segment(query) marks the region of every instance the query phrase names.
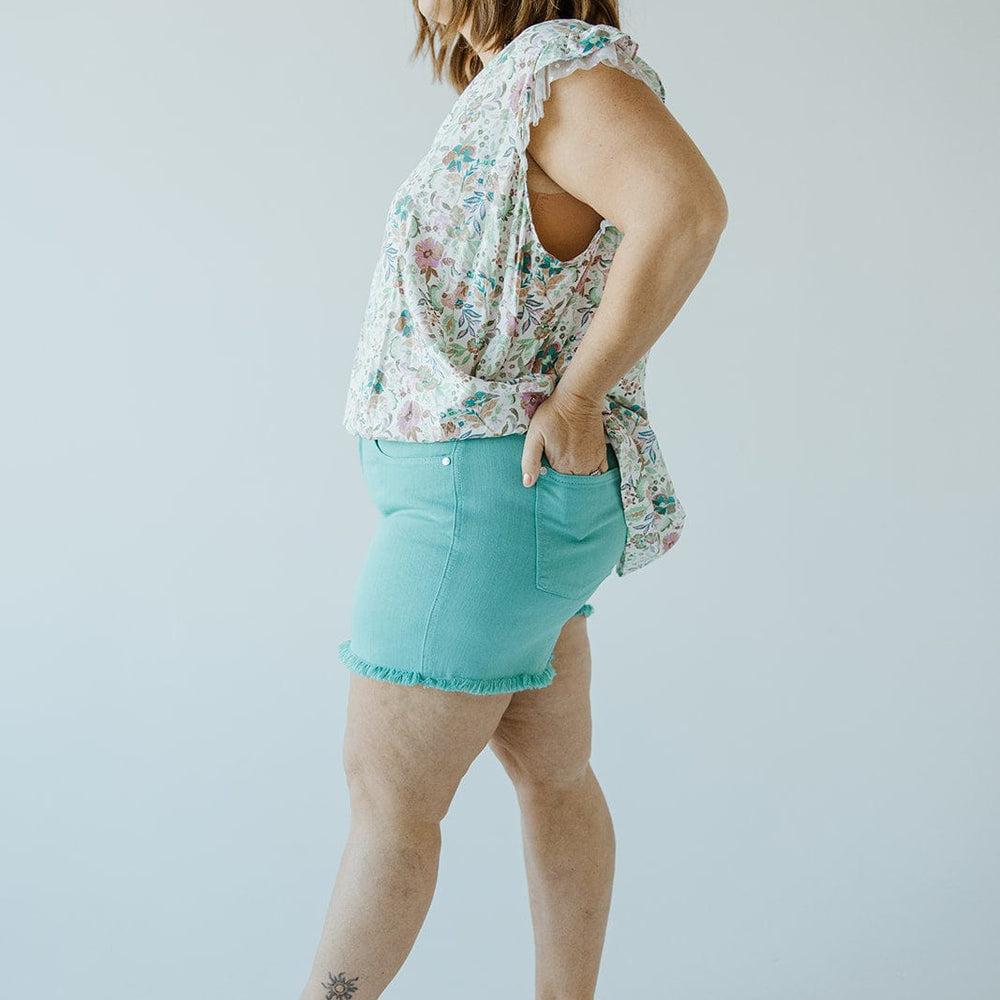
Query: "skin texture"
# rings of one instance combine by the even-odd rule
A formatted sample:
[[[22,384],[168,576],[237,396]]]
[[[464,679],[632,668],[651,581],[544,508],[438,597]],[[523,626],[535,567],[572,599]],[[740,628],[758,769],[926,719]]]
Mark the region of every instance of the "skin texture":
[[[512,780],[520,809],[523,853],[535,943],[535,1000],[593,1000],[610,907],[615,860],[615,833],[605,798],[591,766],[591,654],[585,616],[574,616],[563,626],[554,654],[555,680],[545,688],[489,696],[403,686],[351,673],[342,758],[350,796],[351,822],[310,975],[299,1000],[374,1000],[386,989],[411,951],[434,894],[441,847],[440,823],[472,762],[488,745]],[[726,220],[725,200],[713,174],[688,136],[645,84],[609,67],[600,65],[555,81],[528,148],[536,164],[528,178],[535,190],[569,193],[625,233],[588,332],[556,390],[533,414],[521,462],[527,487],[535,483],[543,451],[557,471],[583,474],[606,466],[601,402],[605,393],[645,353],[677,313],[706,268]],[[451,17],[451,2],[420,0],[424,17],[446,21]],[[481,52],[484,63],[496,52]]]
[[[538,1000],[593,1000],[610,906],[615,846],[611,815],[589,760],[591,749],[590,681],[591,663],[585,617],[577,615],[566,623],[554,650],[555,679],[545,688],[489,696],[403,686],[351,673],[343,754],[351,811],[349,831],[309,978],[299,1000],[328,1000],[340,996],[371,1000],[381,995],[409,954],[429,909],[437,878],[441,844],[440,824],[466,771],[488,745],[511,777],[520,808],[523,850],[535,942],[535,995]],[[352,982],[354,992],[337,992],[322,985]]]

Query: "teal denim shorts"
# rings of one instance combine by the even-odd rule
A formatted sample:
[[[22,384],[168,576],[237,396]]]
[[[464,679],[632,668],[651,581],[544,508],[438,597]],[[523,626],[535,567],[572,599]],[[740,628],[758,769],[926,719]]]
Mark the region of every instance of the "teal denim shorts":
[[[612,444],[607,444],[609,470],[596,476],[561,473],[551,468],[543,455],[541,473],[532,487],[522,485],[523,434],[496,437],[456,439],[432,443],[360,438],[358,445],[362,475],[371,499],[381,515],[355,583],[349,638],[339,644],[340,662],[359,674],[401,684],[485,694],[548,686],[556,675],[551,661],[558,635],[568,618],[594,610],[586,601],[612,571],[626,544],[626,525],[620,492],[621,474]]]

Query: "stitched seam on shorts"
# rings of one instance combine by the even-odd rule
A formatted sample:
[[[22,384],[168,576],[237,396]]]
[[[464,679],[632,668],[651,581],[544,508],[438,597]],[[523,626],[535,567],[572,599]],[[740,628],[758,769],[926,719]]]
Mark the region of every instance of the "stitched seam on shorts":
[[[419,656],[419,669],[425,673],[425,653],[429,636],[432,628],[436,621],[439,599],[445,583],[455,547],[455,543],[458,530],[459,520],[460,492],[458,488],[458,464],[455,460],[455,448],[450,452],[452,460],[450,466],[454,498],[451,537],[445,562],[432,603],[421,644]],[[433,670],[441,669],[438,664]]]

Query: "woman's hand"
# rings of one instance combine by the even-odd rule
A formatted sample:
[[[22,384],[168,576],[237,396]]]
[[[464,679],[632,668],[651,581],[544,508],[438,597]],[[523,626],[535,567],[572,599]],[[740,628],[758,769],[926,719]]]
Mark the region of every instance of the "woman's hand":
[[[553,393],[539,405],[532,416],[526,433],[521,462],[524,486],[531,486],[537,481],[543,452],[548,459],[549,465],[557,472],[584,476],[598,470],[607,471],[606,441],[601,403],[565,392],[560,392],[557,386]]]

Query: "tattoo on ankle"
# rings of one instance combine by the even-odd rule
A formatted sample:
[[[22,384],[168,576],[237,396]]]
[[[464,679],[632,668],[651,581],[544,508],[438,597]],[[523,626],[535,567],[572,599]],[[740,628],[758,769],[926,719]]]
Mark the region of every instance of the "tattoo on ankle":
[[[331,973],[329,975],[329,982],[321,984],[327,991],[325,1000],[340,1000],[340,998],[350,998],[358,988],[355,984],[359,977],[355,977],[351,979],[345,978],[345,973],[341,972],[335,976]]]

